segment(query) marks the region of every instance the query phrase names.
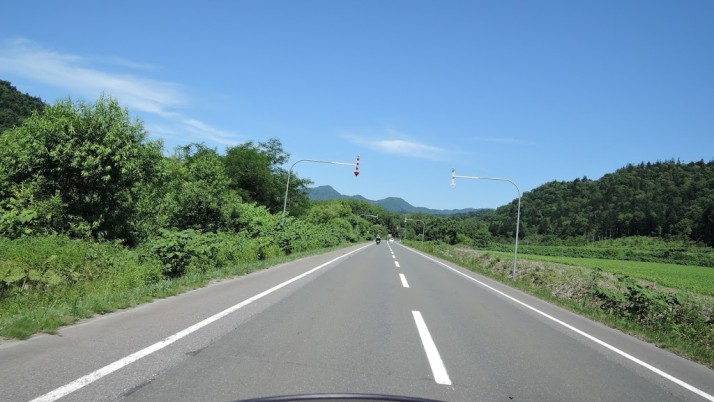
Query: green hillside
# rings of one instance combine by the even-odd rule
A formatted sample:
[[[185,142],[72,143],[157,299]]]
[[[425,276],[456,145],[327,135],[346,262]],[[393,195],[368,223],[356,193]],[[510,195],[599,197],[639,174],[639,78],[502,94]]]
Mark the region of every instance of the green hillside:
[[[0,80],[0,133],[10,128],[20,125],[25,119],[31,115],[33,111],[38,111],[44,109],[45,105],[40,98],[21,93],[8,81]]]
[[[562,239],[580,237],[590,241],[631,236],[644,236],[685,239],[714,245],[714,161],[706,162],[702,161],[686,163],[672,160],[663,162],[631,164],[597,180],[591,180],[585,177],[571,181],[555,181],[544,184],[522,196],[521,233],[524,238],[536,236]],[[490,221],[490,229],[496,236],[511,236],[515,227],[516,205],[515,199],[511,204],[499,208]]]

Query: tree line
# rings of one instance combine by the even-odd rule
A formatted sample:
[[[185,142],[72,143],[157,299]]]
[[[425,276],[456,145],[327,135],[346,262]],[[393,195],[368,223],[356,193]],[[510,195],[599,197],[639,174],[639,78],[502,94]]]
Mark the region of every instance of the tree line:
[[[592,180],[585,177],[569,181],[552,181],[523,194],[521,202],[521,224],[519,237],[531,244],[562,244],[564,240],[575,245],[597,241],[635,237],[653,237],[668,240],[681,240],[714,246],[714,161],[683,162],[670,160],[651,163],[630,164],[597,180]],[[410,214],[409,218],[425,222],[425,241],[439,241],[451,244],[461,243],[482,248],[493,242],[508,243],[514,240],[517,214],[517,198],[493,211],[455,215],[445,217],[422,214]],[[415,221],[389,225],[392,231],[412,239],[421,239],[422,223]]]
[[[224,155],[201,144],[191,144],[177,148],[171,155],[165,157],[162,142],[148,139],[148,135],[141,122],[131,120],[127,111],[114,99],[104,96],[95,103],[75,102],[64,100],[33,113],[19,124],[0,134],[0,235],[11,238],[32,234],[62,234],[77,238],[118,240],[129,245],[135,245],[167,228],[178,230],[192,229],[205,232],[240,231],[245,224],[240,217],[249,213],[240,209],[252,208],[256,214],[271,215],[281,211],[287,172],[281,167],[289,158],[278,138],[256,143],[250,142],[227,148]],[[289,198],[290,213],[298,216],[309,208],[305,188],[311,181],[292,175]]]
[[[311,181],[291,173],[288,200],[288,223],[284,229],[279,227],[277,217],[282,211],[287,172],[283,167],[290,158],[278,138],[263,142],[248,142],[228,148],[222,153],[201,144],[190,144],[178,147],[167,156],[161,142],[149,140],[147,132],[139,121],[132,121],[128,113],[114,98],[104,96],[94,103],[66,100],[37,109],[23,109],[25,114],[0,135],[0,236],[13,239],[21,236],[58,234],[81,239],[114,240],[132,247],[158,237],[180,242],[202,233],[242,233],[261,242],[260,255],[272,254],[264,250],[276,247],[286,252],[372,238],[376,235],[415,238],[422,233],[417,221],[403,222],[405,217],[368,202],[356,200],[318,202],[308,200],[306,189]],[[420,215],[413,218],[426,221],[426,239],[484,244],[491,238],[486,224],[473,217],[459,219]],[[173,232],[194,231],[187,237]]]
[[[521,227],[522,237],[545,240],[552,239],[581,238],[590,241],[635,236],[644,236],[680,239],[714,245],[714,161],[701,161],[686,163],[671,160],[652,163],[630,164],[597,180],[591,180],[585,177],[571,181],[553,181],[540,186],[522,196]],[[514,236],[517,203],[514,199],[510,204],[500,207],[487,219],[491,233],[495,236]]]
[[[130,246],[142,243],[164,229],[221,232],[255,231],[260,225],[273,227],[274,216],[281,212],[288,173],[283,167],[290,158],[278,139],[245,143],[228,148],[222,153],[198,143],[179,147],[167,156],[161,141],[151,141],[141,122],[131,120],[127,111],[112,98],[103,96],[95,103],[60,101],[51,106],[18,91],[5,81],[0,81],[0,97],[17,106],[0,108],[0,113],[14,116],[0,135],[0,236],[14,238],[25,235],[58,233],[77,238],[118,240]],[[714,161],[684,163],[675,160],[629,165],[595,181],[584,177],[569,181],[551,181],[523,195],[520,236],[534,244],[566,239],[597,240],[636,236],[684,239],[714,245]],[[461,243],[484,247],[494,239],[507,240],[514,237],[517,199],[491,212],[442,217],[414,213],[406,223],[404,217],[371,204],[353,200],[311,202],[305,193],[310,180],[292,174],[288,207],[291,220],[313,225],[326,225],[342,239],[361,239],[379,234],[414,239],[435,240],[453,244]],[[274,232],[257,230],[264,236],[279,236]],[[283,239],[283,248],[290,249],[289,241]],[[251,221],[245,216],[262,217]]]

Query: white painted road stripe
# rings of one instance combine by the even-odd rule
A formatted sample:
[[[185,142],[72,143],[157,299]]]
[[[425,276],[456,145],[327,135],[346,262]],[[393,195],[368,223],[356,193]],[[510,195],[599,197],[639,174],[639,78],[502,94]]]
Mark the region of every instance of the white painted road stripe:
[[[409,288],[409,286],[405,277],[404,274],[401,273],[399,274],[402,285],[405,288]]]
[[[399,268],[400,266],[399,262],[398,261],[394,261],[396,267]]]
[[[419,311],[412,311],[415,322],[433,374],[436,383],[446,385],[452,385],[451,381],[438,351],[435,345],[427,327]]]
[[[515,298],[503,292],[496,289],[489,285],[459,271],[444,263],[419,252],[411,250],[423,257],[447,268],[460,275],[475,282],[488,289],[503,296],[544,317],[604,347],[629,360],[678,385],[710,401],[714,402],[714,396],[647,363],[607,343],[550,315]]]
[[[31,402],[45,402],[54,401],[98,380],[146,356],[151,354],[224,317],[235,311],[280,289],[298,280],[303,278],[328,265],[336,261],[346,257],[363,249],[368,246],[364,246],[326,262],[304,273],[294,277],[256,295],[222,311],[156,343],[114,362],[46,394],[32,400]]]
[[[392,258],[395,259],[396,259],[396,257],[393,253],[392,255]]]

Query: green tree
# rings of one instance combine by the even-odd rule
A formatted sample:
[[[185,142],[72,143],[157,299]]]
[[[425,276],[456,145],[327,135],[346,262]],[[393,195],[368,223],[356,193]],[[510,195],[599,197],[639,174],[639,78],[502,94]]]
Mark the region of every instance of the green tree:
[[[230,187],[239,193],[245,200],[257,202],[266,206],[275,204],[275,200],[279,198],[280,192],[276,185],[272,170],[272,161],[268,155],[252,142],[251,142],[228,148],[224,160],[225,164],[225,168],[230,179]]]
[[[289,154],[284,151],[281,143],[278,139],[272,138],[266,142],[256,144],[251,141],[234,147],[228,148],[224,160],[227,173],[230,179],[230,188],[238,192],[245,201],[252,201],[264,206],[274,213],[282,211],[288,172],[281,167],[289,158]],[[299,215],[308,208],[307,186],[312,182],[306,179],[302,179],[293,173],[290,179],[290,187],[288,196],[290,212],[295,215]]]
[[[230,199],[232,203],[240,203],[240,197],[232,197],[229,188],[230,181],[221,158],[214,149],[210,149],[201,144],[191,144],[183,147],[179,147],[173,157],[169,158],[166,164],[168,175],[166,194],[164,200],[164,211],[167,216],[166,225],[179,230],[193,229],[205,231],[215,232],[225,227],[224,213],[223,209],[228,206],[225,201]]]
[[[81,237],[87,236],[131,240],[134,232],[133,223],[138,190],[144,184],[150,182],[161,157],[161,142],[147,141],[147,134],[141,122],[131,120],[127,111],[121,108],[117,101],[104,95],[95,104],[63,100],[45,109],[44,113],[31,116],[20,126],[0,135],[0,210],[8,211],[8,204],[16,200],[21,188],[32,190],[26,196],[25,208],[33,210],[46,221],[49,230]],[[53,205],[49,210],[42,206]]]

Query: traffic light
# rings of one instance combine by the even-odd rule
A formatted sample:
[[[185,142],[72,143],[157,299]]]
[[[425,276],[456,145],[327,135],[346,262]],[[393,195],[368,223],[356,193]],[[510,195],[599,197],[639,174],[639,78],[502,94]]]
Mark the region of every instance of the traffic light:
[[[360,158],[358,154],[357,157],[356,161],[354,174],[356,178],[359,174],[359,170]]]

